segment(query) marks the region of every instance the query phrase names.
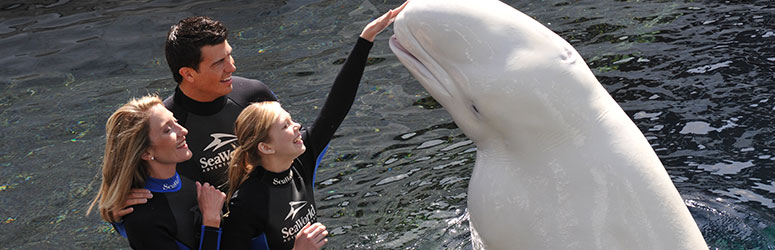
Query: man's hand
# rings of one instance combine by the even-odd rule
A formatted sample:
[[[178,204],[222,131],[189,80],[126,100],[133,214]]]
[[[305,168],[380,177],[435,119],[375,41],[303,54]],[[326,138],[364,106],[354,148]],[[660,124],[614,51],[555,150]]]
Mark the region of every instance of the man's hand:
[[[131,189],[129,195],[128,193],[127,199],[124,203],[124,209],[118,211],[111,214],[111,218],[114,222],[118,222],[122,220],[122,217],[133,212],[133,208],[131,206],[139,204],[143,204],[147,203],[147,201],[153,197],[152,193],[147,189],[138,188],[134,189]]]

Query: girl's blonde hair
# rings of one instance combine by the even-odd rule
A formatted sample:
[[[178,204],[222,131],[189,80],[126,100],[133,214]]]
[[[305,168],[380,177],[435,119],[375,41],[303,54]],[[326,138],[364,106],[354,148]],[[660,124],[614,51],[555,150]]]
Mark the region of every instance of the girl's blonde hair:
[[[279,102],[273,101],[266,101],[252,104],[242,110],[235,123],[235,133],[239,145],[232,153],[228,171],[229,192],[227,198],[227,204],[231,197],[243,182],[247,179],[248,175],[255,167],[259,166],[261,160],[258,151],[258,145],[262,142],[269,142],[269,130],[273,122],[281,115],[283,110]]]
[[[87,211],[87,216],[97,203],[103,221],[113,222],[112,213],[123,209],[124,203],[131,189],[144,187],[147,173],[147,162],[140,158],[150,145],[150,127],[149,122],[151,114],[149,110],[156,105],[161,105],[162,101],[155,94],[139,98],[135,98],[125,104],[112,114],[106,124],[106,141],[102,167],[102,180],[100,189]]]

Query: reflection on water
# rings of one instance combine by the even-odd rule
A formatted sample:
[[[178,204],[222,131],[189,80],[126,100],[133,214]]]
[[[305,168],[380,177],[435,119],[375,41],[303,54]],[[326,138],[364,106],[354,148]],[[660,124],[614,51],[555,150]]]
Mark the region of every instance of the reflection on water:
[[[206,14],[227,23],[239,75],[263,80],[280,96],[285,107],[304,124],[312,121],[328,87],[361,30],[372,17],[400,4],[400,1],[334,1],[306,0],[245,2],[199,1],[35,1],[0,2],[0,125],[0,231],[0,246],[15,248],[125,248],[129,245],[96,216],[84,217],[85,205],[96,192],[106,116],[131,97],[149,93],[169,94],[174,87],[162,53],[163,40],[169,26],[185,16]],[[775,163],[773,133],[775,46],[775,5],[770,1],[641,1],[601,0],[557,1],[505,1],[548,26],[570,42],[580,52],[605,87],[642,130],[662,160],[711,247],[723,249],[775,249]],[[390,29],[378,37],[352,112],[339,130],[317,178],[317,195],[321,219],[331,230],[329,249],[368,248],[471,249],[466,208],[466,191],[476,149],[441,108],[394,57],[386,44]]]

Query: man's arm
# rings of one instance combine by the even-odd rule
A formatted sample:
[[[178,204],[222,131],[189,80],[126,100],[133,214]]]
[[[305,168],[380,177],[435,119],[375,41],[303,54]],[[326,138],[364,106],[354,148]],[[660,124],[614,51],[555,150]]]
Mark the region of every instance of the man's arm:
[[[124,209],[118,211],[111,214],[114,222],[120,222],[123,217],[128,214],[133,212],[133,208],[131,206],[148,203],[147,202],[149,198],[150,200],[153,196],[150,191],[151,190],[140,188],[134,188],[136,189],[131,189],[126,201],[124,203]]]

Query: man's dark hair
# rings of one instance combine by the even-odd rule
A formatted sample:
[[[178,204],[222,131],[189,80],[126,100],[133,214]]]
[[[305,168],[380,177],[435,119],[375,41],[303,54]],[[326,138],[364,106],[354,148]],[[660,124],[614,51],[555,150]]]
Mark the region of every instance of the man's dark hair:
[[[183,67],[190,67],[198,71],[198,66],[201,61],[201,47],[208,45],[216,45],[222,43],[227,39],[228,31],[224,25],[220,22],[204,16],[198,16],[196,17],[189,17],[182,20],[177,24],[172,26],[168,33],[165,45],[165,53],[168,64],[175,80],[178,84],[182,82],[182,77],[178,70]]]

